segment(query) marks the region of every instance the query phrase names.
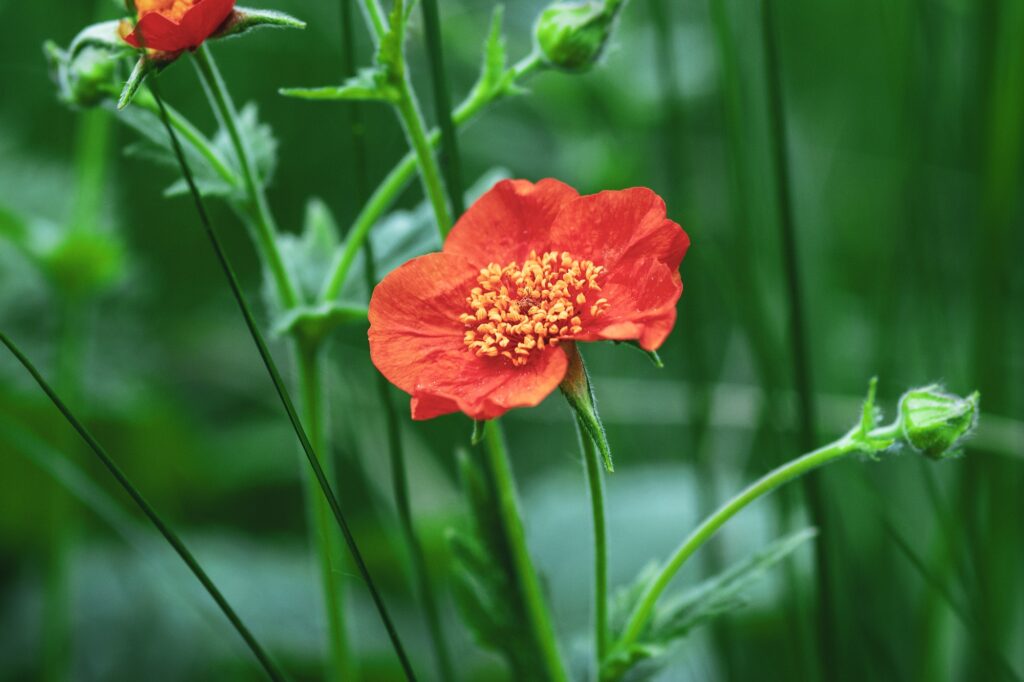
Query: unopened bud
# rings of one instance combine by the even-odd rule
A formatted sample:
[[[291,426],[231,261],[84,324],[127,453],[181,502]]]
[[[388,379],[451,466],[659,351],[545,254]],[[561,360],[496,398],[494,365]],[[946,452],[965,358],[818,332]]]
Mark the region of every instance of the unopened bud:
[[[571,72],[582,72],[591,68],[601,57],[612,33],[617,13],[624,3],[620,0],[608,0],[602,1],[591,0],[582,2],[558,2],[542,11],[534,28],[537,44],[547,63],[552,67]]]
[[[908,391],[899,402],[899,422],[904,438],[914,449],[931,458],[938,459],[957,454],[958,446],[971,432],[977,424],[979,396],[977,392],[965,398],[944,392],[940,386],[934,385]]]

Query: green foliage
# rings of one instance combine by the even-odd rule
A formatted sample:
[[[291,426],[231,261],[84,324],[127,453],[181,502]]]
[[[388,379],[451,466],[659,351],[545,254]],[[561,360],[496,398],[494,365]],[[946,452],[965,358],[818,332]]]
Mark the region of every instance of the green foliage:
[[[473,89],[472,97],[498,97],[517,94],[523,92],[515,84],[515,73],[509,68],[506,42],[503,31],[504,9],[503,5],[498,5],[493,9],[488,35],[485,43],[483,55],[483,63],[480,75]]]
[[[495,501],[493,487],[483,467],[464,453],[459,454],[459,467],[463,488],[471,512],[472,530],[468,534],[450,528],[447,536],[452,559],[451,581],[453,597],[466,625],[479,645],[500,654],[507,661],[513,680],[538,680],[546,678],[541,662],[542,656],[537,643],[531,636],[532,628],[521,597],[513,561],[510,555],[504,528]]]
[[[782,561],[817,534],[816,529],[808,528],[788,535],[772,543],[763,549],[681,595],[663,601],[638,641],[624,648],[613,647],[608,659],[602,663],[601,680],[619,680],[629,671],[631,682],[651,679],[666,662],[671,649],[694,630],[715,618],[745,606],[744,593],[770,569]],[[610,625],[614,640],[621,635],[630,614],[659,573],[657,564],[650,564],[641,571],[636,580],[613,596],[610,614]]]
[[[227,180],[218,166],[227,167],[235,179],[243,175],[227,129],[220,127],[213,139],[208,141],[197,134],[199,141],[180,135],[184,151],[199,190],[203,195],[221,197],[242,206],[248,198],[240,182]],[[141,134],[144,139],[128,147],[126,151],[129,155],[145,159],[168,168],[177,169],[178,164],[169,140],[157,115],[150,108],[137,106],[120,112],[120,119]],[[259,179],[265,187],[272,181],[277,162],[277,141],[270,126],[259,121],[256,104],[250,102],[241,109],[238,119],[239,131],[246,142]],[[165,189],[165,196],[183,196],[189,191],[184,179],[179,179]],[[211,156],[217,160],[216,164],[211,160]]]

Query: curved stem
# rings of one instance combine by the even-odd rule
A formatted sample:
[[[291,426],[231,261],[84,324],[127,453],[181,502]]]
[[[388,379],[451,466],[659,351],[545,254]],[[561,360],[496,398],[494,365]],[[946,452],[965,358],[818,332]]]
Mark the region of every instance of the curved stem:
[[[330,664],[327,679],[343,680],[352,678],[352,663],[349,653],[345,628],[343,572],[341,550],[333,526],[330,509],[324,496],[316,493],[316,480],[310,471],[310,498],[317,551],[320,564],[328,628],[328,647],[330,654]],[[304,420],[313,447],[327,476],[333,480],[332,458],[325,456],[328,437],[325,418],[322,353],[316,348],[307,344],[296,343],[296,357]]]
[[[344,247],[332,263],[319,297],[321,302],[332,301],[338,297],[358,253],[372,228],[392,205],[407,185],[417,170],[417,154],[409,151],[388,174],[371,196],[356,219],[348,235]],[[456,127],[466,124],[488,105],[503,96],[500,92],[475,90],[453,111],[452,118]],[[532,54],[510,68],[513,82],[532,74],[544,65],[538,54]],[[440,142],[441,132],[433,129],[427,137],[427,141],[433,148]]]
[[[238,115],[222,77],[213,60],[208,48],[205,43],[192,53],[200,77],[218,116],[228,133],[237,156],[245,189],[251,203],[257,240],[261,253],[273,277],[282,306],[286,309],[294,308],[299,302],[298,289],[285,265],[276,241],[277,228],[250,153],[238,128]]]
[[[577,417],[577,429],[586,470],[591,502],[593,521],[595,574],[594,578],[595,620],[595,642],[598,670],[607,653],[608,637],[608,558],[604,486],[601,459],[596,447],[581,420]]]
[[[654,581],[650,583],[631,615],[621,639],[616,644],[616,648],[625,648],[636,641],[649,621],[657,600],[686,561],[692,555],[727,521],[752,502],[786,483],[823,465],[840,458],[858,449],[858,442],[848,434],[834,442],[791,461],[773,470],[746,488],[708,517],[686,538],[665,564]]]
[[[104,466],[168,542],[203,586],[239,634],[272,680],[282,682],[285,678],[209,577],[177,534],[171,529],[131,482],[91,433],[74,415],[44,379],[32,363],[6,335],[0,332],[0,340],[24,367],[69,423],[101,461]]]
[[[543,664],[551,682],[567,682],[568,678],[559,651],[552,620],[543,595],[539,578],[529,554],[513,476],[501,427],[495,419],[487,422],[484,428],[484,448],[487,463],[492,474],[498,498],[496,502],[504,526],[520,589],[532,627],[534,636],[544,657]]]

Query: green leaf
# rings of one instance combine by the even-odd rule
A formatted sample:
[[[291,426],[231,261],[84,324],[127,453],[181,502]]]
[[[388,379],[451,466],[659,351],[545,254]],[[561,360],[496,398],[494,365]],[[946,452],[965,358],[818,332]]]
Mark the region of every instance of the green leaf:
[[[637,642],[625,648],[613,646],[611,654],[602,664],[602,680],[617,680],[631,670],[630,681],[649,679],[664,663],[673,646],[695,629],[715,618],[745,606],[744,593],[771,568],[776,565],[818,534],[815,528],[807,528],[783,537],[710,579],[661,605]],[[658,572],[649,566],[643,570],[634,583],[616,595],[611,608],[614,638],[620,637],[626,620]]]
[[[0,238],[8,239],[20,245],[27,236],[27,228],[24,220],[11,210],[4,206],[0,205]]]
[[[615,345],[626,345],[627,347],[631,347],[646,355],[647,357],[656,368],[660,369],[664,369],[664,364],[659,355],[656,351],[649,351],[641,347],[638,341],[633,340],[628,341],[615,341]]]
[[[376,101],[395,102],[398,97],[398,90],[389,83],[387,76],[380,68],[365,68],[360,70],[358,74],[339,86],[330,86],[311,88],[284,88],[278,91],[282,95],[295,98],[310,100],[329,100]]]
[[[473,89],[473,97],[516,94],[520,92],[514,85],[514,75],[508,67],[507,47],[503,32],[504,6],[498,5],[493,9],[490,30],[485,43],[483,57],[483,64],[480,75]]]
[[[449,530],[448,539],[452,557],[452,592],[460,614],[478,644],[503,656],[510,667],[512,679],[523,680],[545,679],[545,671],[536,664],[543,656],[532,636],[528,616],[519,595],[514,566],[507,546],[504,527],[496,509],[492,487],[482,468],[465,453],[459,453],[459,465],[464,491],[472,511],[473,526],[472,535]]]
[[[367,322],[368,311],[365,307],[351,306],[331,302],[315,305],[304,305],[289,310],[275,321],[272,331],[275,336],[284,336],[299,330],[303,338],[310,340],[320,340],[340,325],[358,323],[363,324]]]
[[[273,10],[236,7],[227,24],[215,37],[219,39],[238,36],[253,30],[261,28],[283,28],[306,29],[307,23],[285,13]]]
[[[329,207],[320,198],[312,198],[307,203],[302,233],[298,235],[285,233],[277,235],[277,243],[286,267],[298,283],[302,299],[311,303],[317,300],[319,289],[329,270],[335,253],[339,247],[339,229]]]

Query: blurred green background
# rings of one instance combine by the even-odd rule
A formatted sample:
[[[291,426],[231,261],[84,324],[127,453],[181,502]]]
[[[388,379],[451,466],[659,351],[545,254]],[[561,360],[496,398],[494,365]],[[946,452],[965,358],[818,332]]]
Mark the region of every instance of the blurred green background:
[[[585,349],[618,467],[608,481],[612,585],[626,584],[645,563],[666,556],[703,514],[753,477],[850,427],[871,376],[877,374],[887,414],[904,388],[941,380],[954,392],[982,391],[982,425],[963,458],[935,464],[905,453],[874,463],[851,458],[743,513],[680,575],[681,589],[796,527],[819,525],[819,557],[809,545],[747,593],[748,605],[684,640],[661,680],[998,680],[1024,675],[1024,280],[1024,4],[1016,0],[788,0],[772,4],[767,45],[762,4],[729,0],[636,0],[628,5],[603,64],[585,76],[543,72],[529,82],[529,93],[489,108],[460,138],[467,181],[501,172],[523,178],[557,177],[584,192],[643,185],[658,191],[692,238],[679,321],[656,370],[641,354],[605,343]],[[87,420],[139,487],[179,530],[264,644],[300,679],[319,679],[325,630],[316,564],[307,539],[302,463],[290,429],[187,199],[161,197],[177,174],[122,152],[139,138],[107,112],[76,113],[58,103],[40,48],[47,38],[63,45],[95,17],[93,2],[0,0],[0,225],[25,224],[28,238],[0,230],[0,327],[19,342]],[[260,675],[220,614],[11,358],[0,359],[0,680],[249,680]],[[280,143],[270,199],[284,230],[299,230],[308,197],[321,197],[344,227],[358,212],[345,105],[284,99],[278,87],[339,82],[339,3],[282,0],[274,5],[309,22],[306,32],[268,32],[212,46],[238,104],[254,100]],[[564,649],[581,661],[589,649],[591,532],[586,490],[570,415],[557,395],[537,409],[516,411],[506,419],[531,548],[546,580]],[[343,505],[425,680],[433,669],[391,497],[384,428],[362,328],[336,334],[327,381]],[[500,659],[476,648],[450,602],[444,529],[468,525],[453,454],[468,443],[469,421],[451,416],[424,424],[403,420],[416,518],[443,601],[444,622],[463,680],[506,679]],[[444,46],[453,93],[460,100],[475,79],[493,2],[442,0]],[[398,679],[397,667],[364,589],[352,575],[350,629],[365,680]],[[367,108],[371,187],[405,154],[405,140],[390,110]],[[161,77],[165,98],[208,132],[215,125],[190,64],[184,58]],[[259,264],[244,229],[222,203],[210,201],[213,217],[254,300],[261,291]],[[527,0],[505,8],[511,59],[529,54],[532,22],[544,3]],[[419,12],[415,12],[409,51],[425,112],[432,113]],[[794,340],[792,282],[799,283],[804,347]],[[84,280],[103,284],[98,298],[61,294]],[[90,185],[89,155],[107,161],[94,197]],[[414,211],[423,197],[415,184],[402,199]],[[370,42],[360,30],[359,61],[369,64]],[[422,211],[391,216],[394,224],[424,220]],[[106,18],[117,16],[116,3],[99,3]]]

